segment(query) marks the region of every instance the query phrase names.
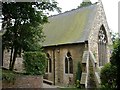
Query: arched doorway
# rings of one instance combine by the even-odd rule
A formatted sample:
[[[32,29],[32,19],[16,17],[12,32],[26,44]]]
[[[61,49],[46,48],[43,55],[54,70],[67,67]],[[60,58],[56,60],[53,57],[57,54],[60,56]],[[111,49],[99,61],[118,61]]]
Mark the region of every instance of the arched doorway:
[[[100,29],[98,35],[98,53],[99,59],[98,57],[99,61],[99,66],[103,66],[107,61],[107,37],[105,29],[103,25],[100,27]]]

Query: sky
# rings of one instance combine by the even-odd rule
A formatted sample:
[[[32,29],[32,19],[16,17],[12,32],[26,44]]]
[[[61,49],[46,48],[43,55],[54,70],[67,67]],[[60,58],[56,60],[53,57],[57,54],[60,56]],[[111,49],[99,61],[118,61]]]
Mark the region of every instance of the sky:
[[[117,33],[118,31],[118,1],[120,1],[120,0],[101,0],[103,4],[104,9],[106,16],[109,28],[111,29],[109,30],[113,30],[112,31]],[[58,6],[62,8],[62,12],[69,11],[69,10],[77,8],[77,5],[78,7],[83,0],[55,0],[58,2]],[[99,0],[91,0],[92,3],[94,3],[98,1]]]
[[[108,24],[108,25],[111,31],[112,30],[114,32],[118,32],[118,3],[120,0],[101,0],[103,4],[104,9],[106,16]],[[58,2],[58,6],[62,8],[62,12],[69,11],[69,10],[77,8],[83,0],[54,0]],[[99,0],[91,0],[92,3],[94,3],[98,1]],[[50,14],[56,14],[56,12],[52,13]]]

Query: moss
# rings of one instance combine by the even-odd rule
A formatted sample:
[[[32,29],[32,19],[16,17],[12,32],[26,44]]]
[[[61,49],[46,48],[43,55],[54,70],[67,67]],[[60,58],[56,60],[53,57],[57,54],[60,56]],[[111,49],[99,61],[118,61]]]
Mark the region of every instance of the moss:
[[[56,45],[70,43],[75,43],[79,41],[83,41],[85,36],[86,38],[87,36],[88,35],[84,35],[84,31],[85,32],[89,33],[86,31],[85,31],[87,28],[87,31],[90,24],[90,21],[88,20],[92,20],[93,15],[92,15],[94,12],[95,8],[93,7],[88,7],[86,8],[75,10],[61,14],[61,15],[54,16],[49,18],[49,23],[45,24],[44,29],[43,27],[43,31],[45,34],[46,38],[44,43],[42,44],[45,46]]]

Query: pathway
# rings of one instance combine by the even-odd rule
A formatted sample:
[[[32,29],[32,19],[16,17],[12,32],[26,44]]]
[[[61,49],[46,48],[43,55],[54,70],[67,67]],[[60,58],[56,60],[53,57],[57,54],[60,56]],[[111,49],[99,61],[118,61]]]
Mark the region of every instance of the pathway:
[[[51,85],[50,85],[43,83],[43,88],[57,88],[57,86]]]

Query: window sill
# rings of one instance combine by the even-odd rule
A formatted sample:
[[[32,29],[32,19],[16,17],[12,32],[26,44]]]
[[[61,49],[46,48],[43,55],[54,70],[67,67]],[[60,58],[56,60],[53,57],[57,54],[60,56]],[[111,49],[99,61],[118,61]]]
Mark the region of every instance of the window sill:
[[[72,75],[74,74],[66,73],[64,74],[67,75]]]
[[[47,73],[49,72],[45,73],[46,74],[52,74],[52,72],[50,73],[51,72]]]

